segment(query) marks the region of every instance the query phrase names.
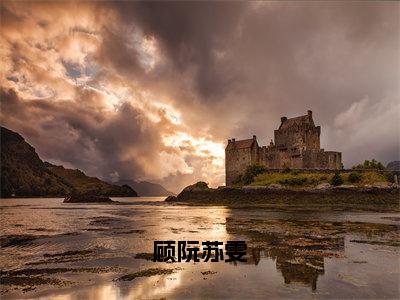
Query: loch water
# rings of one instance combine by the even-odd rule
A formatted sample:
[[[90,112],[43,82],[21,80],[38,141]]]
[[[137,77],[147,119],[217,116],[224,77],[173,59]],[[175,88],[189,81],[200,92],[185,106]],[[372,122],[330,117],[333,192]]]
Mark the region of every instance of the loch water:
[[[222,206],[192,206],[174,205],[164,202],[164,198],[140,197],[136,198],[112,198],[124,204],[64,204],[60,198],[0,199],[1,219],[1,237],[0,262],[2,274],[1,299],[37,298],[46,299],[202,299],[311,298],[391,298],[396,299],[400,298],[399,233],[400,215],[395,213],[332,211],[328,212],[271,210],[258,208],[232,209]],[[177,263],[155,262],[143,258],[152,257],[154,241],[226,241],[241,240],[247,243],[247,262],[185,262]],[[149,274],[125,281],[117,279],[123,276],[150,269],[163,270],[172,268],[171,272]],[[43,283],[35,277],[55,279]]]

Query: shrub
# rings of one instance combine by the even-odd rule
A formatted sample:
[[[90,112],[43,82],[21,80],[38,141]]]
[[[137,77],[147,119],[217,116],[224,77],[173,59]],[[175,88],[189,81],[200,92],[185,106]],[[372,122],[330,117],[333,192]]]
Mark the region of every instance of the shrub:
[[[242,175],[241,180],[244,184],[249,184],[254,181],[254,177],[267,171],[267,168],[264,166],[258,164],[254,164],[247,167],[245,173]]]
[[[366,160],[361,164],[356,165],[351,168],[355,169],[371,169],[384,170],[385,168],[382,163],[377,161],[374,159],[370,160],[372,161]]]
[[[307,177],[295,177],[293,178],[289,178],[280,180],[279,182],[280,184],[289,185],[302,185],[306,183],[307,181]]]
[[[234,184],[241,184],[242,182],[242,175],[237,176],[234,180],[233,183]]]
[[[340,174],[338,173],[340,172],[336,172],[332,178],[331,177],[330,184],[334,186],[338,186],[342,184],[343,184],[343,180]]]
[[[385,174],[385,177],[388,182],[394,183],[395,181],[395,172],[389,172]]]
[[[349,182],[354,183],[360,182],[362,177],[363,176],[359,173],[357,172],[353,172],[349,174],[348,178]]]
[[[379,182],[383,182],[387,181],[387,179],[383,173],[374,171],[369,171],[371,172],[363,172],[362,175],[362,183],[365,184],[373,184]]]

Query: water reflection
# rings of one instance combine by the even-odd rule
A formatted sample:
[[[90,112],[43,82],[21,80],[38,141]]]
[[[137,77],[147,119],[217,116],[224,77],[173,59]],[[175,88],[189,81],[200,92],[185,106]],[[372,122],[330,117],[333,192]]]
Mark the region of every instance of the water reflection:
[[[247,264],[251,264],[258,265],[262,258],[270,258],[274,260],[276,264],[276,269],[280,272],[283,277],[285,284],[298,283],[310,286],[314,292],[317,288],[317,282],[319,275],[324,275],[324,258],[320,256],[296,254],[296,252],[289,248],[283,249],[273,248],[268,251],[258,248],[253,248],[248,251],[249,256]]]
[[[26,293],[22,292],[20,287],[2,294],[2,298],[99,299],[210,298],[225,298],[233,295],[237,298],[294,297],[306,298],[312,295],[329,295],[333,297],[389,297],[396,298],[399,294],[399,266],[393,263],[399,256],[398,248],[389,245],[389,241],[398,241],[398,223],[389,220],[387,215],[379,214],[365,215],[344,213],[313,214],[289,213],[254,209],[234,210],[223,207],[190,207],[170,206],[155,200],[147,202],[143,199],[135,199],[128,205],[119,206],[107,205],[87,205],[66,206],[56,199],[22,199],[18,202],[14,199],[2,205],[2,212],[7,219],[1,218],[0,224],[4,229],[2,239],[10,241],[10,235],[15,237],[14,243],[0,249],[0,262],[5,270],[47,268],[120,267],[121,271],[106,272],[97,274],[74,272],[67,272],[44,275],[52,278],[72,280],[74,284],[67,286],[38,285]],[[245,240],[248,246],[246,263],[205,262],[195,263],[160,263],[134,258],[137,253],[148,254],[152,252],[154,240],[195,241],[214,241]],[[174,273],[140,278],[125,282],[116,280],[119,276],[151,268],[174,269]],[[66,251],[78,251],[79,255],[62,255]],[[352,222],[351,219],[364,220],[364,222]]]

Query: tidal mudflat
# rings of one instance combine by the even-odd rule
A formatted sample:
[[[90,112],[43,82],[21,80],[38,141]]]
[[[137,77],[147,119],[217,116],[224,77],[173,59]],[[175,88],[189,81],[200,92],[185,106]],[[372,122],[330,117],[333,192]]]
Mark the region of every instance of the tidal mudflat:
[[[230,208],[223,206],[197,206],[175,205],[164,202],[162,198],[112,198],[122,202],[126,205],[104,204],[64,204],[61,199],[1,199],[1,230],[2,228],[0,257],[1,271],[1,298],[51,298],[57,296],[68,299],[99,299],[220,298],[224,297],[237,298],[310,298],[399,298],[400,294],[400,231],[400,213],[392,212],[321,211],[316,210],[288,211],[265,208]],[[247,244],[247,263],[233,263],[219,262],[161,263],[152,261],[153,245],[154,240],[185,241],[189,240],[214,241],[244,240]]]

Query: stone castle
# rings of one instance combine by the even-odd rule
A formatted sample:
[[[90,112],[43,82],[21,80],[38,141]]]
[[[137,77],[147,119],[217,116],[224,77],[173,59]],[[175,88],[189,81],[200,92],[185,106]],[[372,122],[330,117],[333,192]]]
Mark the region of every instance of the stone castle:
[[[312,111],[309,110],[306,115],[291,118],[281,117],[281,123],[278,129],[274,131],[274,136],[275,144],[271,139],[270,146],[259,146],[255,135],[252,139],[239,140],[229,139],[225,152],[226,186],[231,185],[238,176],[244,173],[245,169],[252,164],[260,164],[265,166],[270,169],[283,169],[287,168],[296,169],[341,169],[342,165],[341,152],[329,151],[320,148],[320,136],[321,130],[320,126],[315,126],[312,116]]]

